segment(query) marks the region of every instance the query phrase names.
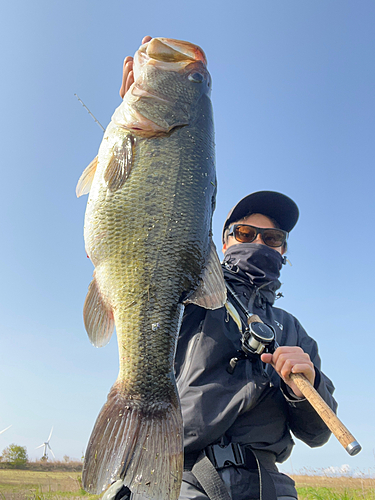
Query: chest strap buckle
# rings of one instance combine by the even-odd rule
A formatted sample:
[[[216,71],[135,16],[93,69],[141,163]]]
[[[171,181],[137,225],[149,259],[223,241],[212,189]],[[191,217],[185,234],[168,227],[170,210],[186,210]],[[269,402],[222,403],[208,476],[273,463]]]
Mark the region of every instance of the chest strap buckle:
[[[206,455],[212,463],[216,469],[217,469],[232,465],[241,466],[245,465],[245,461],[240,445],[237,443],[230,443],[229,445],[225,446],[218,444],[208,446],[205,450]]]

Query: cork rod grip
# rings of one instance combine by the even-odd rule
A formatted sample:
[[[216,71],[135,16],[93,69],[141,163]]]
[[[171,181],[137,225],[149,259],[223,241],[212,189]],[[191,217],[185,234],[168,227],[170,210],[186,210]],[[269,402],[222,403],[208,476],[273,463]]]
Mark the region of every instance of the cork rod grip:
[[[296,385],[315,410],[338,440],[350,455],[353,456],[357,454],[361,449],[361,447],[354,437],[313,387],[303,374],[299,373],[295,374],[290,374],[290,378]]]
[[[353,456],[361,451],[361,446],[336,415],[314,388],[303,374],[300,373],[296,374],[290,374],[290,378],[296,385],[330,430],[350,455]],[[255,322],[263,322],[256,314],[247,319],[249,324]]]

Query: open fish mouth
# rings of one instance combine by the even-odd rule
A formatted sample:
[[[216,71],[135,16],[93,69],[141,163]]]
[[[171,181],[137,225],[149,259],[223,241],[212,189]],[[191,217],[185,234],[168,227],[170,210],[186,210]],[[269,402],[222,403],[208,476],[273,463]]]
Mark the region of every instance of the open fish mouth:
[[[175,71],[179,69],[184,69],[189,63],[200,61],[206,66],[207,60],[203,50],[198,46],[188,42],[165,38],[153,38],[152,40],[144,44],[139,48],[134,57],[134,79],[137,80],[143,67],[147,64],[156,66],[168,71]]]
[[[207,61],[203,50],[198,46],[189,42],[165,38],[154,38],[140,47],[135,53],[133,66],[134,76],[134,82],[124,98],[124,106],[116,111],[112,118],[113,122],[118,126],[125,128],[143,136],[149,136],[168,133],[174,128],[185,125],[189,123],[189,99],[188,94],[177,97],[185,76],[191,81],[200,83],[205,82],[206,87],[201,87],[209,92],[211,78],[207,69]],[[172,87],[167,75],[172,73],[176,73],[176,92],[170,92]]]

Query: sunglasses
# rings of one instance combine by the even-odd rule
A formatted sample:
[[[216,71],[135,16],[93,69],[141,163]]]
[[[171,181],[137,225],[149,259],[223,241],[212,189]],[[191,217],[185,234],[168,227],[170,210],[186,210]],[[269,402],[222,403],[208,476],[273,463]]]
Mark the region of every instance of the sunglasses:
[[[234,237],[238,242],[245,243],[252,243],[260,233],[263,241],[267,246],[272,247],[279,247],[283,245],[286,241],[288,237],[288,232],[280,229],[274,228],[260,228],[253,226],[245,224],[234,224],[230,227],[228,235]]]

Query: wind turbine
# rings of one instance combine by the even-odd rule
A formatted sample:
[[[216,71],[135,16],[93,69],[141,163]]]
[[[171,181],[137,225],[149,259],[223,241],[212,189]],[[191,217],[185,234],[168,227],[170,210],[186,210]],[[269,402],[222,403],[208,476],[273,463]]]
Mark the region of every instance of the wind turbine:
[[[12,425],[9,426],[1,431],[0,430],[0,434],[1,434],[10,428]]]
[[[55,456],[50,446],[49,442],[51,438],[53,430],[53,426],[47,441],[42,444],[35,449],[38,449],[44,447],[43,459],[47,460],[48,458],[48,457],[47,453],[48,447],[51,452],[53,457],[55,458]]]

